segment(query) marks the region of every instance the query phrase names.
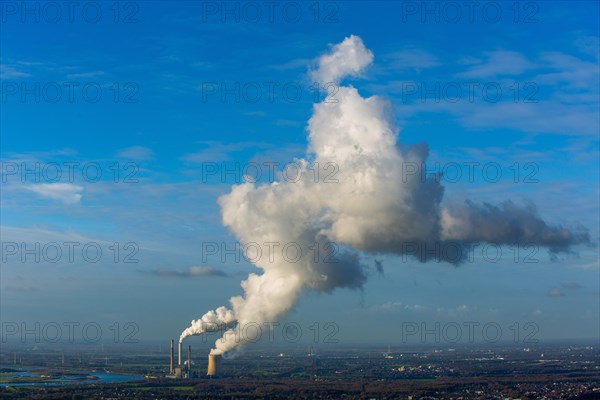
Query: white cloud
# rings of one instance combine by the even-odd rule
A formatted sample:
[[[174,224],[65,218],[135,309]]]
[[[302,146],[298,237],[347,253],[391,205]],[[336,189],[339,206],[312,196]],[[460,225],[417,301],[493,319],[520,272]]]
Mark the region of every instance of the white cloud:
[[[16,68],[9,66],[5,64],[1,64],[3,65],[0,65],[0,79],[8,79],[23,78],[32,76],[30,74],[16,69]]]
[[[559,83],[564,83],[567,89],[583,89],[597,96],[599,76],[598,73],[599,67],[598,62],[592,62],[586,61],[574,56],[558,52],[549,52],[541,55],[541,59],[546,67],[553,71],[541,74],[534,78],[535,82],[541,85],[555,85]]]
[[[251,116],[263,117],[267,115],[268,114],[264,111],[258,110],[260,111],[247,111],[243,112],[244,115]]]
[[[438,307],[436,310],[439,314],[445,314],[449,317],[465,316],[467,314],[477,311],[477,307],[470,306],[463,304],[453,308]],[[498,310],[487,310],[495,314]]]
[[[291,70],[301,68],[305,68],[306,65],[310,63],[311,59],[299,58],[281,64],[273,65],[269,66],[269,68],[276,70]]]
[[[228,143],[213,141],[201,142],[206,147],[199,151],[185,154],[180,158],[183,160],[190,163],[218,162],[229,161],[233,159],[233,155],[240,152],[250,149],[262,149],[270,147],[268,144],[260,142],[240,142]]]
[[[396,309],[398,309],[402,307],[402,303],[400,302],[386,302],[386,303],[375,305],[368,308],[371,311],[390,311]]]
[[[587,262],[580,264],[575,264],[570,266],[570,268],[576,269],[589,270],[600,270],[600,260],[596,259],[595,261]]]
[[[516,52],[510,51],[494,51],[485,53],[487,60],[476,62],[473,66],[466,71],[456,74],[456,77],[467,78],[491,78],[499,76],[518,75],[526,71],[535,67],[535,65],[527,60],[524,56]]]
[[[421,113],[449,113],[456,116],[458,120],[464,127],[472,129],[490,128],[501,129],[509,129],[536,134],[543,133],[573,136],[597,136],[598,127],[600,123],[600,115],[597,110],[598,103],[563,104],[555,100],[548,100],[532,103],[505,101],[494,103],[482,101],[478,101],[471,103],[462,98],[462,102],[452,103],[445,101],[437,103],[432,100],[424,102],[416,102],[412,104],[401,104],[396,107],[398,114],[408,118]]]
[[[387,63],[389,68],[393,68],[394,71],[413,69],[417,72],[421,72],[421,70],[434,67],[440,64],[436,56],[426,51],[418,49],[406,49],[389,54],[386,58]]]
[[[564,292],[563,294],[558,288],[553,288],[549,290],[546,295],[550,297],[560,297],[564,296]]]
[[[600,53],[599,55],[598,49],[600,46],[600,38],[597,36],[585,36],[576,40],[575,44],[580,51],[595,58],[597,61],[600,57]]]
[[[141,146],[132,146],[120,150],[116,156],[120,158],[135,160],[142,161],[149,160],[153,158],[154,154],[153,150],[147,147]]]
[[[278,119],[274,121],[274,124],[279,127],[289,127],[300,126],[304,123],[301,121],[299,121],[287,119]]]
[[[598,89],[600,81],[598,60],[555,51],[541,52],[535,58],[526,56],[514,51],[500,50],[486,52],[480,57],[466,57],[457,61],[455,65],[444,65],[453,70],[457,63],[461,69],[452,75],[456,82],[450,78],[421,81],[413,79],[400,80],[397,73],[389,75],[390,80],[368,85],[369,90],[393,96],[401,96],[402,102],[397,103],[397,114],[404,120],[423,113],[441,113],[453,115],[464,127],[472,129],[490,128],[515,130],[529,133],[556,134],[574,136],[596,136],[600,122]],[[409,52],[398,53],[399,58],[409,64],[435,65],[436,56],[413,49],[414,55]],[[583,45],[587,50],[592,49],[598,38],[588,38]],[[444,92],[455,84],[459,88],[456,95]],[[498,93],[484,88],[488,84],[498,88]],[[436,88],[436,84],[441,86],[431,94],[426,94],[427,89]],[[391,56],[383,59],[392,64],[396,63]],[[393,72],[402,67],[398,65]]]
[[[413,304],[415,305],[407,305],[404,307],[405,309],[417,312],[422,312],[430,309],[428,307],[417,304]]]
[[[301,249],[324,248],[331,242],[343,245],[345,249],[335,255],[336,263],[306,255],[293,262],[277,252],[270,258],[262,258],[254,262],[263,274],[251,273],[241,284],[245,295],[230,298],[231,309],[221,309],[228,318],[224,325],[233,321],[239,324],[276,320],[292,309],[305,288],[327,293],[339,288],[360,289],[366,281],[368,269],[362,262],[359,251],[374,254],[409,254],[424,263],[434,258],[458,265],[463,259],[447,253],[432,254],[408,249],[404,244],[409,243],[422,250],[446,243],[462,246],[467,243],[484,242],[499,244],[528,243],[544,246],[555,252],[569,250],[572,245],[589,242],[588,232],[571,232],[559,226],[548,225],[532,206],[520,207],[510,201],[494,205],[469,201],[451,208],[442,205],[444,189],[440,182],[432,179],[423,180],[419,170],[411,177],[402,174],[402,167],[406,161],[424,168],[429,153],[426,144],[409,146],[397,141],[397,131],[388,101],[375,96],[363,98],[353,86],[340,86],[336,95],[337,102],[322,102],[315,105],[308,126],[309,138],[308,153],[316,164],[332,164],[339,168],[335,185],[315,181],[307,174],[305,178],[293,183],[282,180],[268,184],[245,183],[233,186],[230,193],[219,197],[222,221],[240,243],[294,243]],[[356,75],[372,61],[372,56],[358,37],[350,36],[319,59],[319,68],[312,75],[320,80],[340,80],[345,74]],[[225,334],[211,352],[221,354],[245,344]],[[219,313],[218,309],[208,312],[184,331],[180,339],[204,332],[198,328],[203,320]],[[461,305],[447,311],[462,316],[476,312],[477,308]],[[428,309],[420,305],[408,305],[403,309],[419,311]],[[303,170],[308,170],[310,162],[300,159]],[[400,304],[385,304],[383,309],[392,309]],[[264,255],[268,249],[259,245]]]
[[[191,266],[183,271],[179,271],[168,269],[157,269],[152,271],[152,274],[159,276],[168,277],[200,277],[198,276],[207,277],[225,277],[229,276],[224,272],[210,267],[202,266]]]
[[[111,244],[115,241],[102,241],[97,238],[88,236],[74,231],[59,231],[41,227],[35,227],[31,228],[0,225],[0,234],[5,241],[33,243],[34,242],[67,242],[71,241],[76,242],[94,242]]]
[[[84,187],[68,183],[49,183],[45,184],[39,184],[27,186],[28,189],[43,197],[61,201],[66,204],[76,204],[81,201],[83,188]]]
[[[330,53],[321,56],[318,60],[318,69],[311,71],[311,77],[317,82],[325,83],[332,82],[339,82],[341,78],[348,75],[353,76],[359,75],[374,59],[372,52],[365,47],[362,39],[355,35],[351,35],[342,42],[333,46]]]
[[[76,79],[95,78],[103,75],[106,73],[103,71],[91,71],[89,72],[67,74],[67,78],[70,79]]]

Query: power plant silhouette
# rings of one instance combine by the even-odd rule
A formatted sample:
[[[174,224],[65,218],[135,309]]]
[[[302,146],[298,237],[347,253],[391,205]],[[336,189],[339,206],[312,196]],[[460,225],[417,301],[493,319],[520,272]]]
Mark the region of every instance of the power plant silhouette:
[[[178,342],[178,349],[177,366],[174,362],[174,340],[170,339],[170,359],[169,372],[167,375],[168,378],[183,379],[188,379],[194,377],[191,367],[191,346],[188,344],[187,353],[187,361],[182,364],[182,342]],[[221,355],[209,354],[208,361],[207,376],[215,376],[219,375],[221,360],[222,359]]]

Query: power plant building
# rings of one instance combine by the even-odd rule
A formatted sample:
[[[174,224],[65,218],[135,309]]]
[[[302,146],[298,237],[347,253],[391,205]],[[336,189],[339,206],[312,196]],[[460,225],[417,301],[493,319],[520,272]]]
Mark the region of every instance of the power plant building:
[[[183,353],[181,341],[178,344],[177,364],[175,364],[174,345],[174,340],[171,338],[170,345],[170,353],[169,372],[165,377],[176,379],[188,379],[193,377],[191,366],[191,346],[188,346],[187,353],[187,360],[184,364],[182,361]],[[220,373],[222,357],[220,354],[209,354],[208,359],[207,376],[211,377],[218,376]]]
[[[178,344],[178,351],[177,366],[174,365],[174,340],[171,338],[170,353],[169,373],[166,377],[173,378],[189,378],[192,376],[191,367],[191,346],[188,346],[188,358],[186,362],[182,366],[182,344],[180,341]]]

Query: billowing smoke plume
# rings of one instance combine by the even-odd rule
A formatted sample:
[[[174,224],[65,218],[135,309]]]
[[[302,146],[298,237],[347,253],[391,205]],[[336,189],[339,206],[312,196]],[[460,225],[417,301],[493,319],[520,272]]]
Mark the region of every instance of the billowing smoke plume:
[[[338,288],[361,288],[366,280],[368,268],[360,262],[359,252],[407,254],[421,261],[435,257],[456,265],[463,261],[469,242],[491,242],[497,244],[525,243],[546,246],[552,251],[568,250],[570,245],[589,241],[588,231],[573,232],[564,228],[550,226],[538,217],[533,207],[521,208],[508,201],[496,206],[471,202],[449,208],[441,206],[444,190],[438,179],[425,177],[421,170],[429,153],[426,145],[404,147],[398,144],[389,104],[379,97],[363,98],[353,86],[341,86],[335,95],[335,101],[324,101],[314,106],[314,113],[308,124],[310,161],[300,160],[304,168],[302,178],[296,182],[284,181],[260,185],[245,183],[233,187],[230,193],[219,198],[223,222],[241,243],[260,244],[262,255],[255,263],[263,274],[251,274],[241,285],[245,295],[230,298],[231,309],[219,308],[206,314],[183,332],[180,339],[218,327],[230,326],[211,353],[221,354],[244,344],[244,338],[234,333],[235,325],[276,321],[295,305],[303,289],[328,292]],[[320,58],[318,67],[311,76],[323,82],[338,82],[346,75],[359,75],[374,59],[359,37],[351,36]],[[335,182],[323,178],[315,179],[314,170],[316,165],[336,165]],[[423,248],[433,249],[441,244],[452,244],[459,252],[421,252]],[[326,256],[331,253],[330,241],[337,244],[334,262]],[[287,244],[294,244],[293,255],[286,256],[282,249]]]
[[[209,332],[216,332],[225,328],[235,323],[236,321],[233,312],[222,306],[213,311],[209,311],[200,319],[192,321],[191,326],[183,331],[180,337],[180,343],[185,338],[189,336]]]

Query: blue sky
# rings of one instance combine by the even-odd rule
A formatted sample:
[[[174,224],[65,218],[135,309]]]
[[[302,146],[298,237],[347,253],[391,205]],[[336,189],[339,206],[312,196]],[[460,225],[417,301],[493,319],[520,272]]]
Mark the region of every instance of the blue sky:
[[[22,14],[21,3],[3,4],[1,32],[2,231],[1,310],[3,322],[96,321],[103,326],[132,321],[140,326],[139,339],[154,340],[178,335],[188,322],[242,292],[238,283],[256,269],[250,263],[201,254],[205,242],[233,245],[235,240],[221,223],[217,198],[241,180],[235,176],[204,178],[206,164],[244,166],[251,162],[284,164],[307,155],[307,125],[315,100],[324,100],[307,73],[320,55],[352,34],[360,36],[375,57],[373,65],[360,76],[343,81],[356,87],[363,97],[377,95],[389,100],[402,144],[428,143],[432,173],[459,164],[462,178],[445,180],[445,203],[461,201],[534,203],[541,218],[553,225],[584,225],[590,232],[592,246],[580,245],[554,259],[542,248],[531,263],[505,249],[499,262],[485,261],[477,252],[475,261],[456,267],[443,263],[424,263],[396,256],[363,254],[366,260],[383,262],[384,276],[373,273],[362,291],[338,290],[329,295],[307,291],[287,319],[308,327],[316,321],[338,323],[341,342],[399,341],[402,322],[497,321],[506,331],[514,322],[538,324],[540,339],[599,338],[599,290],[598,239],[599,217],[599,4],[593,1],[557,2],[485,2],[471,13],[462,5],[458,21],[446,3],[427,2],[438,15],[427,13],[420,2],[280,2],[271,17],[264,3],[253,3],[263,16],[256,23],[246,3],[226,3],[241,14],[221,14],[221,2],[120,2],[117,16],[112,2],[95,2],[89,15],[75,9],[72,22],[65,8],[59,21],[45,3],[27,3],[40,14]],[[10,253],[9,243],[70,243],[100,243],[105,250],[97,263],[83,259],[77,249],[73,263],[64,255],[55,263],[25,259]],[[491,179],[485,166],[500,167],[502,177]],[[465,163],[475,163],[473,180],[467,179]],[[32,170],[39,162],[40,172],[22,175],[23,166]],[[237,88],[239,96],[223,94],[223,88]],[[56,164],[64,176],[52,181]],[[94,9],[102,10],[98,22],[92,22]],[[69,178],[67,165],[73,165],[74,179]],[[137,263],[124,262],[128,253]]]

